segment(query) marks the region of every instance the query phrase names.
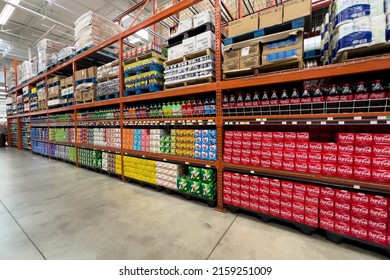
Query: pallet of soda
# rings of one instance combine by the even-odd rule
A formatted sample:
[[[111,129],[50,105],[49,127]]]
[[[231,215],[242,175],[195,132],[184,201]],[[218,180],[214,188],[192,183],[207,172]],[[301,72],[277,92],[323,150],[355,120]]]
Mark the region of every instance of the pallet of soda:
[[[154,57],[160,60],[165,61],[167,57],[162,53],[166,52],[158,45],[153,43],[149,43],[137,48],[133,48],[130,50],[123,53],[123,60],[125,64],[134,62],[141,61],[148,58]]]
[[[324,65],[340,62],[350,59],[381,54],[389,52],[390,48],[388,43],[390,39],[389,35],[390,25],[390,7],[387,0],[377,0],[362,2],[339,0],[332,3],[329,8],[329,12],[325,15],[323,23],[321,27],[321,60]],[[363,12],[356,13],[356,9]]]
[[[151,71],[143,73],[136,75],[130,76],[125,78],[125,96],[155,92],[163,90],[164,85],[164,74],[160,72],[156,71]]]

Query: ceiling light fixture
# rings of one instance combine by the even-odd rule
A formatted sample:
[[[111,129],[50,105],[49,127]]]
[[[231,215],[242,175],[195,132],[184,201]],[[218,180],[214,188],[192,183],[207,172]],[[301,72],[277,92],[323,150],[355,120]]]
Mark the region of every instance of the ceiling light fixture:
[[[8,20],[12,14],[15,9],[15,7],[9,4],[6,4],[2,11],[0,15],[0,25],[5,25]],[[14,4],[19,4],[20,0],[8,0],[7,2]]]
[[[48,3],[48,5],[52,5],[55,1],[56,0],[46,0]]]

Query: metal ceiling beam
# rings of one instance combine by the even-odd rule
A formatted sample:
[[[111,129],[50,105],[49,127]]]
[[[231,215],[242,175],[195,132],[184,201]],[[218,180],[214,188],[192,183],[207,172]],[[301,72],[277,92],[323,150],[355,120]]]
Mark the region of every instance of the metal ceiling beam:
[[[122,19],[127,15],[143,6],[146,1],[147,0],[142,0],[142,1],[136,4],[127,10],[116,17],[111,21],[115,22],[120,21]]]
[[[8,0],[0,0],[3,2],[10,5],[22,10],[29,12],[33,14],[42,18],[42,19],[46,19],[52,22],[67,28],[73,30],[74,28],[65,24],[62,23],[56,20],[41,14],[41,13],[36,12],[30,9],[25,7],[18,4],[13,3]]]
[[[52,31],[56,26],[56,24],[55,24],[47,30],[39,39],[37,39],[35,43],[37,44],[37,43]]]

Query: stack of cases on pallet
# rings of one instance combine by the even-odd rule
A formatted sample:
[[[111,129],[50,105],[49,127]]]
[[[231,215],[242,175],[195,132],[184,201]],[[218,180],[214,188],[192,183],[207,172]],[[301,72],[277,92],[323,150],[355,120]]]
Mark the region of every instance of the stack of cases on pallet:
[[[65,160],[75,163],[76,159],[76,149],[75,147],[59,145],[50,145],[52,146],[51,150],[52,152],[51,156],[53,156],[53,157]]]
[[[372,181],[380,183],[390,183],[390,167],[389,163],[390,153],[390,136],[385,134],[373,134],[363,133],[359,134],[349,133],[339,133],[337,143],[309,142],[309,133],[301,132],[287,132],[235,131],[226,131],[224,143],[224,162],[229,163],[250,165],[252,166],[299,172],[306,172],[314,174],[366,181]]]
[[[79,144],[84,144],[104,147],[121,148],[121,133],[119,128],[77,128],[77,134],[79,138],[78,141]]]
[[[176,189],[177,187],[177,182],[178,178],[184,174],[184,169],[182,165],[157,161],[156,164],[157,179],[156,181],[157,185],[162,186],[166,188],[172,189]]]
[[[78,160],[81,165],[86,166],[91,168],[102,169],[102,153],[103,152],[99,151],[84,149],[78,149]]]
[[[191,194],[191,195],[202,198],[210,200],[215,200],[215,188],[216,190],[214,171],[213,169],[209,169],[190,166],[188,169],[188,175],[178,178],[177,183],[177,189],[182,192]]]
[[[97,78],[98,82],[97,87],[97,96],[99,100],[102,100],[103,98],[108,99],[115,97],[119,97],[119,70],[118,61],[115,61],[104,65],[97,68]]]
[[[157,184],[157,173],[156,169],[157,163],[156,161],[137,158],[134,157],[124,156],[124,177],[130,178],[155,185]]]
[[[32,150],[33,152],[44,155],[48,155],[48,144],[46,143],[41,142],[37,141],[33,141],[31,142]]]
[[[31,131],[31,138],[37,140],[49,140],[49,132],[47,128],[32,128]]]
[[[49,140],[51,141],[60,142],[71,143],[75,143],[75,129],[73,128],[50,128],[49,131]]]
[[[102,170],[107,172],[111,174],[116,174],[121,175],[122,173],[122,160],[121,155],[103,152],[102,155]]]

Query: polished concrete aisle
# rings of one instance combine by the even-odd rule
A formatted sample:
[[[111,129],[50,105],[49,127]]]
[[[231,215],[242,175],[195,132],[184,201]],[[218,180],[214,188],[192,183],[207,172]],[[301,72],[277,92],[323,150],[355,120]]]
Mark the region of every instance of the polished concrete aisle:
[[[99,174],[64,163],[14,149],[0,149],[0,259],[385,259],[382,255],[349,245],[334,245],[320,235],[306,236],[293,229],[273,223],[266,224],[255,218],[246,215],[218,212],[201,203],[186,200],[178,196],[174,196],[122,182],[118,179]]]

